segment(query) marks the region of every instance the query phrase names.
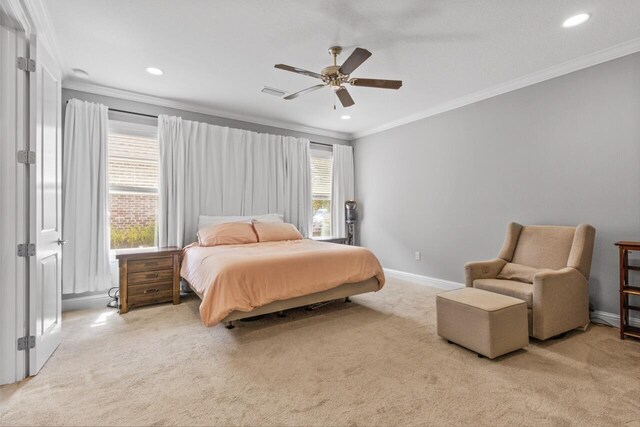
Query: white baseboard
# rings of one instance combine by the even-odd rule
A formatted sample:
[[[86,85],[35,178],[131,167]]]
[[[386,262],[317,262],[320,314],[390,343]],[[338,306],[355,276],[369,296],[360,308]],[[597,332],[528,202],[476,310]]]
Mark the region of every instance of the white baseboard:
[[[617,314],[606,312],[596,310],[590,313],[591,320],[595,323],[603,323],[615,327],[619,327],[620,323],[620,316]],[[630,317],[629,322],[630,325],[636,327],[640,327],[640,318]]]
[[[106,308],[108,303],[112,300],[106,293],[102,294],[100,294],[83,296],[67,298],[62,300],[62,312],[86,309]]]
[[[448,290],[463,288],[464,284],[446,280],[401,271],[392,269],[384,268],[385,275],[403,280],[410,281],[414,283],[439,289]]]
[[[384,269],[385,275],[402,280],[406,280],[418,284],[444,290],[450,290],[463,288],[464,284],[432,277],[385,268]],[[618,314],[601,311],[596,310],[590,313],[591,320],[596,323],[602,323],[616,327],[619,327],[620,317]],[[640,327],[640,318],[631,317],[629,322],[631,326]]]

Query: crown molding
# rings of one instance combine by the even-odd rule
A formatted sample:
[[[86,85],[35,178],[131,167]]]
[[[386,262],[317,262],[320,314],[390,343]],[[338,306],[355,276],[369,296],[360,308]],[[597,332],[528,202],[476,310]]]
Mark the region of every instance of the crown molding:
[[[63,88],[76,90],[138,102],[210,115],[247,122],[350,141],[417,121],[532,85],[640,51],[640,38],[635,39],[558,64],[547,68],[446,102],[418,113],[412,114],[401,119],[353,133],[332,131],[283,121],[229,112],[190,103],[172,100],[125,90],[76,81],[67,81],[66,71],[54,28],[43,0],[5,0],[11,3],[20,3],[25,10],[37,35],[58,63],[63,75]]]
[[[53,58],[60,70],[61,74],[64,80],[66,70],[53,23],[48,12],[46,4],[43,0],[19,0],[22,6],[24,11],[29,18],[31,26],[32,32],[49,52]]]
[[[19,0],[2,0],[0,3],[0,11],[3,12],[2,23],[27,34],[30,34],[32,30],[32,25],[31,21],[27,15],[23,6]],[[5,22],[5,16],[8,18],[9,22]]]
[[[110,87],[97,85],[90,83],[65,80],[62,88],[122,99],[137,102],[158,106],[182,110],[262,125],[339,139],[348,141],[352,138],[350,134],[290,123],[289,122],[269,119],[254,116],[232,113],[203,106],[139,93]]]
[[[482,90],[441,104],[423,111],[364,131],[356,132],[352,135],[353,139],[357,139],[430,117],[445,112],[526,87],[567,74],[640,51],[640,37],[614,46],[579,57],[556,65]]]
[[[224,111],[189,103],[182,102],[110,87],[96,85],[84,82],[68,81],[68,75],[52,21],[43,0],[7,0],[11,3],[20,4],[20,8],[28,18],[28,23],[34,31],[41,42],[50,52],[60,69],[63,77],[63,88],[71,89],[106,96],[154,105],[194,112],[230,119],[306,133],[349,141],[353,135],[348,133],[333,131],[282,121]]]

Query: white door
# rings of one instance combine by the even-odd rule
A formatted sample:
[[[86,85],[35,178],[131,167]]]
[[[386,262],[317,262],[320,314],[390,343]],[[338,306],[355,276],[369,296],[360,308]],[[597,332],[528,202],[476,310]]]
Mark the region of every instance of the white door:
[[[30,203],[31,225],[30,242],[35,244],[35,256],[30,258],[29,299],[30,335],[35,337],[35,346],[29,350],[29,375],[36,375],[61,342],[61,272],[62,262],[61,221],[61,182],[62,152],[61,129],[61,84],[60,71],[52,57],[37,40],[31,40],[30,57],[36,61],[36,71],[30,74],[30,147],[36,154],[36,163],[30,167]]]

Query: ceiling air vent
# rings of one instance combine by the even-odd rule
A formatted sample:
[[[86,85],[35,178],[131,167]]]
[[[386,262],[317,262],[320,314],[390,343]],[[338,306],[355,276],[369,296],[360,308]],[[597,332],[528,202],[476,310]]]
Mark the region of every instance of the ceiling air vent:
[[[265,86],[261,89],[262,94],[263,93],[268,94],[280,97],[284,96],[286,93],[285,91],[278,89]]]

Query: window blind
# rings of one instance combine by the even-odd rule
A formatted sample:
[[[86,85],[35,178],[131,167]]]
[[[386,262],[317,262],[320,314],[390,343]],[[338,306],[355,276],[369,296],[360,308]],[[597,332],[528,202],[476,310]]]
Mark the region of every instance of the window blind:
[[[125,135],[109,134],[108,153],[108,161],[109,183],[111,188],[128,189],[132,190],[139,189],[157,189],[158,185],[158,142],[154,139]]]
[[[312,195],[314,199],[324,199],[328,200],[331,198],[332,182],[332,158],[320,157],[312,157],[311,159],[312,181]]]

